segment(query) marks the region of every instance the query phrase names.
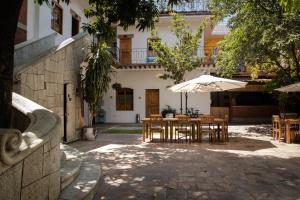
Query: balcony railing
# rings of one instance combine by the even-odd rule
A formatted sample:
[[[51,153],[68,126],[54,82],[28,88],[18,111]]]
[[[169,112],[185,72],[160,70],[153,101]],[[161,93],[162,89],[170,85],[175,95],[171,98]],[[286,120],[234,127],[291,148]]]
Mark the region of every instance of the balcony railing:
[[[145,48],[125,49],[120,49],[116,47],[114,48],[110,48],[110,51],[114,57],[117,62],[122,65],[139,64],[148,64],[155,63],[156,56],[157,54],[153,51],[149,51],[149,50]],[[207,46],[204,48],[200,46],[194,54],[194,56],[198,56],[199,58],[203,58],[203,64],[214,64],[214,61],[216,54],[217,56],[217,52],[216,48],[208,47]],[[205,50],[205,48],[212,49],[209,54]],[[207,54],[209,55],[205,55],[205,53]]]
[[[187,13],[190,12],[207,12],[209,11],[208,6],[208,0],[192,0],[189,2],[183,2],[179,4],[171,6],[168,6],[167,2],[162,0],[158,2],[158,8],[162,14],[167,13],[171,11]]]

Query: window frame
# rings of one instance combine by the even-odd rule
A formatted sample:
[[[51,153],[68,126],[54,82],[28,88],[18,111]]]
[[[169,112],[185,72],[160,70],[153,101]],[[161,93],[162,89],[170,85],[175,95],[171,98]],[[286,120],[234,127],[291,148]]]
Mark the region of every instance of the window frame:
[[[117,89],[116,90],[116,111],[133,111],[134,109],[134,90],[130,88],[119,88]]]
[[[58,33],[62,35],[63,33],[63,10],[62,6],[60,6],[57,2],[53,2],[52,0],[51,18],[51,29]],[[55,19],[54,12],[55,9],[58,9],[59,11],[60,17],[59,15],[58,19]],[[54,24],[58,24],[57,26]]]

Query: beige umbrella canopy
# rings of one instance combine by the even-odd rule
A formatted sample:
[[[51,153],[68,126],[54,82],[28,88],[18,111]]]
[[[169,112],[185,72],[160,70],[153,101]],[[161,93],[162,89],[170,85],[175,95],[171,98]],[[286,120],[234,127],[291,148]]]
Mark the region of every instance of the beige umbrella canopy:
[[[247,83],[245,82],[234,80],[222,78],[217,77],[209,75],[203,75],[191,80],[177,84],[169,88],[171,91],[176,92],[192,92],[190,93],[197,92],[214,92],[230,90],[245,87]]]
[[[291,92],[300,92],[300,82],[297,83],[289,85],[279,88],[275,89],[276,90],[282,92],[288,92],[286,93]]]

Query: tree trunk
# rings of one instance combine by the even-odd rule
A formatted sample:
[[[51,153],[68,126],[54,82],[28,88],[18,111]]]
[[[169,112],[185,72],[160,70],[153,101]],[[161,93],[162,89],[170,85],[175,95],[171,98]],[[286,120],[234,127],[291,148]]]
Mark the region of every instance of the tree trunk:
[[[4,2],[0,9],[0,28],[1,26],[0,35],[0,128],[10,128],[11,124],[12,106],[12,94],[13,76],[14,54],[14,45],[15,35],[17,27],[18,22],[19,14],[23,0],[9,0]]]

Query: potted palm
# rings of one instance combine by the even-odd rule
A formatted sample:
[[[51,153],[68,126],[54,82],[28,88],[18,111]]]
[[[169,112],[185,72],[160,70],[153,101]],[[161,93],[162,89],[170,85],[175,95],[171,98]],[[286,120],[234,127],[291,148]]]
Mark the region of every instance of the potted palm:
[[[111,67],[113,63],[113,58],[111,54],[108,50],[106,43],[102,42],[102,43],[98,42],[96,45],[92,45],[91,50],[86,59],[86,64],[82,71],[82,78],[83,96],[84,100],[88,103],[89,113],[89,119],[88,126],[84,128],[83,134],[85,139],[91,140],[95,140],[95,131],[92,125],[94,115],[95,117],[97,107],[100,101],[107,90],[109,86],[111,80],[110,75],[111,71]]]

